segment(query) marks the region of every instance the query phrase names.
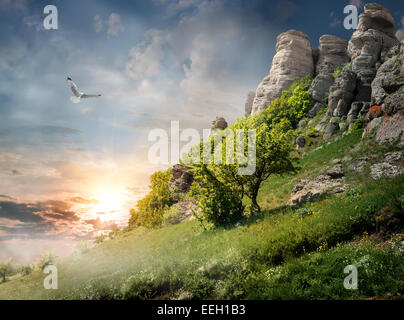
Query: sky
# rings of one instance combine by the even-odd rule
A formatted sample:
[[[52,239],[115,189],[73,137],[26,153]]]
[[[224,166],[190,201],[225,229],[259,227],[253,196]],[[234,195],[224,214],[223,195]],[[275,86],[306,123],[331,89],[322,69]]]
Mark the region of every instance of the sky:
[[[126,225],[130,210],[147,190],[149,175],[168,166],[150,163],[147,153],[153,143],[148,140],[150,130],[160,128],[169,131],[171,121],[179,121],[180,128],[207,129],[216,116],[222,116],[230,123],[244,114],[244,104],[249,91],[254,91],[263,77],[268,74],[275,51],[276,36],[292,28],[308,34],[314,48],[322,34],[332,34],[349,40],[353,30],[343,29],[344,7],[351,2],[362,12],[364,1],[265,0],[153,0],[149,1],[63,0],[0,0],[0,175],[0,259],[12,257],[20,262],[29,262],[48,249],[52,249],[62,256],[68,255],[77,241],[94,239],[98,235]],[[71,91],[65,79],[71,76],[83,92],[103,94],[101,98],[83,100],[77,104],[70,102]],[[392,11],[397,23],[398,35],[404,36],[404,9],[399,0],[378,1]],[[44,7],[50,3],[58,8],[58,30],[47,30],[43,27]]]

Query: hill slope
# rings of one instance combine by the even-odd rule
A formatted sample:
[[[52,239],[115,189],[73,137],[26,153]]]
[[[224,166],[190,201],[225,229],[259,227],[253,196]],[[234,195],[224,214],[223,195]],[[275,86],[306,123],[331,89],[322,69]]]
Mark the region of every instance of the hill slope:
[[[400,297],[404,292],[404,255],[402,210],[404,189],[404,176],[378,180],[370,179],[368,166],[362,174],[351,170],[347,167],[361,157],[372,156],[376,164],[387,152],[396,150],[393,146],[369,148],[370,141],[361,141],[362,130],[357,130],[319,148],[313,146],[301,160],[301,170],[297,176],[274,177],[266,182],[259,196],[260,203],[266,211],[260,216],[248,219],[245,223],[230,229],[219,229],[204,231],[195,220],[156,230],[137,229],[120,235],[116,238],[100,245],[83,254],[76,254],[58,263],[59,290],[46,290],[42,287],[45,276],[38,270],[27,276],[18,276],[0,285],[0,299],[173,299],[226,299],[230,298],[237,299],[342,299],[378,297]],[[285,206],[293,187],[298,179],[314,177],[331,165],[335,159],[344,157],[348,160],[343,163],[347,184],[352,185],[343,193],[323,196],[313,202],[300,207]],[[359,267],[359,290],[346,290],[343,286],[345,266],[353,264]]]

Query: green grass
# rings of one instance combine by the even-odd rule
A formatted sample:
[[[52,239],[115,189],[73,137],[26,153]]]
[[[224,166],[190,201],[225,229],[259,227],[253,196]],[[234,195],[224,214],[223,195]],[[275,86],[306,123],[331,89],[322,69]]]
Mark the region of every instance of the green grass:
[[[378,156],[391,149],[367,148],[354,148],[360,141],[362,131],[356,131],[316,150],[309,150],[301,160],[301,170],[295,176],[272,177],[262,187],[259,200],[265,210],[262,215],[246,219],[243,223],[232,228],[204,231],[195,220],[151,231],[140,228],[120,235],[115,239],[105,242],[84,254],[72,256],[58,263],[59,290],[49,291],[43,289],[44,275],[38,271],[23,277],[15,277],[0,286],[0,299],[234,299],[350,299],[395,296],[399,293],[404,293],[403,280],[404,253],[395,247],[396,242],[387,242],[383,245],[367,241],[358,242],[364,235],[376,233],[379,227],[375,217],[386,207],[398,214],[397,201],[404,193],[404,177],[374,181],[369,179],[367,173],[361,175],[348,171],[347,180],[356,187],[346,193],[323,198],[316,202],[295,208],[285,206],[291,190],[298,179],[315,176],[327,167],[333,159],[348,156],[355,158],[370,153]],[[370,272],[360,279],[359,290],[343,290],[344,266],[356,263],[365,256],[371,262]],[[402,226],[397,226],[397,233],[403,232]]]

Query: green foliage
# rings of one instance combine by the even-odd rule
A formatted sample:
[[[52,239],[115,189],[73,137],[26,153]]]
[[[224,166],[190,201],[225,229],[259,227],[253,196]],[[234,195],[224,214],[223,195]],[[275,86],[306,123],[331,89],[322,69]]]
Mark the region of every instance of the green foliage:
[[[109,239],[113,239],[117,237],[117,235],[118,237],[121,231],[120,229],[116,228],[109,232],[108,237],[109,235]]]
[[[222,173],[219,168],[208,169],[208,166],[203,165],[194,169],[195,179],[191,189],[191,196],[195,197],[199,207],[203,213],[203,217],[198,217],[203,225],[205,221],[216,226],[221,226],[233,223],[241,218],[243,213],[242,195],[239,190],[233,190],[225,182],[218,179],[212,171],[216,170],[218,175]]]
[[[16,269],[16,266],[13,260],[11,259],[4,261],[0,261],[0,277],[1,277],[3,282],[7,282],[6,281],[7,276],[9,276],[15,273]]]
[[[333,77],[334,79],[338,78],[343,70],[352,70],[352,66],[350,62],[347,63],[340,67],[338,67],[334,70]]]
[[[181,214],[178,209],[174,204],[173,206],[168,209],[164,214],[163,219],[163,225],[165,226],[169,226],[177,224],[181,222]]]
[[[289,89],[284,91],[281,97],[275,100],[267,109],[256,115],[246,118],[240,118],[231,126],[223,132],[212,137],[206,142],[202,142],[191,150],[190,154],[184,156],[183,161],[187,164],[191,163],[196,166],[195,173],[197,177],[195,181],[194,195],[206,219],[216,225],[228,224],[238,219],[242,214],[244,197],[250,198],[251,202],[248,206],[248,212],[252,214],[259,213],[261,209],[257,201],[260,185],[272,175],[280,175],[297,171],[293,163],[295,159],[292,155],[294,148],[292,144],[293,129],[304,116],[312,104],[312,100],[308,91],[312,81],[309,76],[301,79],[296,80]],[[240,170],[246,169],[246,165],[239,162],[240,156],[247,156],[254,165],[250,167],[250,172],[244,175],[240,174]],[[203,150],[211,150],[211,156],[206,158],[211,161],[207,165],[203,154]],[[244,133],[244,140],[231,140],[240,132]],[[251,155],[250,145],[255,145],[255,154]],[[256,135],[249,136],[248,132],[254,132]],[[222,160],[219,164],[217,159]]]
[[[361,192],[359,188],[352,188],[347,190],[346,190],[344,194],[346,198],[350,200],[350,201],[354,201],[358,200],[361,194]]]
[[[94,242],[97,246],[98,245],[104,242],[107,238],[108,237],[104,234],[102,234],[96,238]]]
[[[284,129],[288,126],[295,128],[299,122],[306,114],[313,104],[313,101],[308,91],[312,82],[310,76],[308,76],[296,80],[288,90],[283,91],[282,96],[276,99],[270,104],[266,110],[262,111],[260,116],[270,125],[277,124],[281,124]]]
[[[30,264],[25,265],[21,266],[20,270],[18,271],[24,276],[30,275],[33,272],[34,268],[34,266]]]
[[[354,123],[354,124],[351,129],[352,131],[357,130],[359,130],[364,128],[364,120],[362,119],[357,119]]]
[[[307,216],[312,215],[312,209],[308,208],[301,208],[297,210],[296,209],[295,215],[296,213],[296,217],[300,219],[301,218],[303,218]]]
[[[49,250],[44,253],[36,263],[37,267],[41,270],[43,270],[46,266],[55,264],[58,258],[58,257],[53,251]]]
[[[129,228],[143,226],[149,228],[153,228],[161,226],[163,219],[164,211],[169,207],[178,201],[175,194],[169,188],[169,182],[172,176],[172,171],[170,169],[164,172],[158,171],[153,174],[150,179],[150,192],[143,198],[137,202],[136,209],[131,209],[130,213],[131,215],[128,225]]]
[[[316,253],[303,258],[295,259],[280,267],[261,270],[255,276],[249,275],[243,285],[244,291],[248,292],[247,299],[267,299],[271,300],[286,299],[310,300],[325,299],[360,299],[364,297],[378,297],[397,296],[404,291],[404,271],[402,267],[404,263],[404,247],[393,246],[391,242],[388,246],[375,246],[366,241],[358,245],[349,245],[335,248],[325,252]],[[355,265],[358,269],[358,290],[346,290],[343,285],[345,276],[344,268],[349,265]]]

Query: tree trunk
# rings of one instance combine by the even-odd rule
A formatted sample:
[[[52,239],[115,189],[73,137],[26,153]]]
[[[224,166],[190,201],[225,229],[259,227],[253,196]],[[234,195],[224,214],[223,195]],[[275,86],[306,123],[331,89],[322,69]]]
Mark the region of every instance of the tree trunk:
[[[6,281],[6,275],[4,274],[2,274],[3,280],[2,282],[5,283]]]

